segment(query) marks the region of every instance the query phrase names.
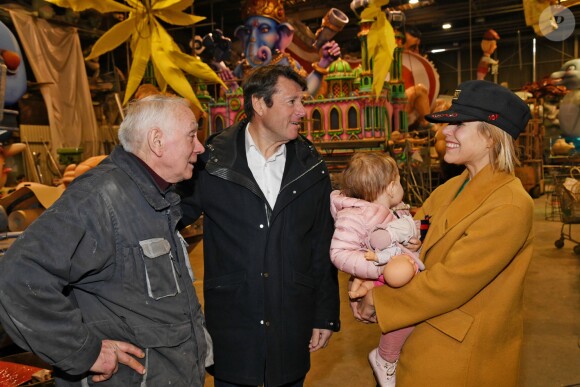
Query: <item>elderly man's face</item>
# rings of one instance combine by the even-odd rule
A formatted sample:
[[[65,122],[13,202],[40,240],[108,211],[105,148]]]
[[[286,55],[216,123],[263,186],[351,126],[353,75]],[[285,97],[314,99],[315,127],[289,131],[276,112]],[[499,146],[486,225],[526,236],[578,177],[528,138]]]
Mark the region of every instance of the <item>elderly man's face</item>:
[[[205,151],[204,147],[197,138],[198,125],[192,110],[184,106],[180,105],[176,110],[173,119],[167,125],[164,132],[166,137],[165,142],[165,151],[163,154],[163,162],[166,172],[164,178],[168,183],[174,183],[191,178],[193,173],[194,164],[197,160],[197,156]]]

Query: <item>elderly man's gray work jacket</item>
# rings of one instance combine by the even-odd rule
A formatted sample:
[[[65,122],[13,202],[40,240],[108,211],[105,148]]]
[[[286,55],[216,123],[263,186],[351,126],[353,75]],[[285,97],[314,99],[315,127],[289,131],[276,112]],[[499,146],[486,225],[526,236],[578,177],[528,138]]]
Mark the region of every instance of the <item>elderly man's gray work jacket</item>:
[[[204,386],[206,343],[203,328],[204,320],[194,288],[185,243],[178,234],[177,224],[181,217],[180,198],[170,189],[162,192],[144,165],[134,156],[117,147],[102,163],[74,180],[58,201],[33,223],[0,260],[0,319],[5,329],[19,346],[33,351],[55,368],[58,386],[85,386],[94,384],[87,372],[98,357],[103,339],[126,341],[140,347],[146,354],[145,359],[138,359],[147,369],[146,375],[141,375],[123,364],[110,380],[94,385],[105,386]]]

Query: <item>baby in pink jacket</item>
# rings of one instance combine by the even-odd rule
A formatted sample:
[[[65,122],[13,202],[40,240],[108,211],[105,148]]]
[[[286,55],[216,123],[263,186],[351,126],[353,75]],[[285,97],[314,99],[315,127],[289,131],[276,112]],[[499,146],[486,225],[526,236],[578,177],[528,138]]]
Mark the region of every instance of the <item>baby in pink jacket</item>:
[[[347,167],[342,173],[341,190],[331,192],[331,212],[335,222],[335,230],[330,249],[331,260],[338,269],[355,277],[348,293],[352,300],[361,297],[369,290],[359,284],[367,284],[369,279],[375,280],[375,285],[387,284],[394,287],[404,286],[419,270],[425,269],[423,263],[419,260],[417,252],[409,250],[405,245],[411,238],[419,238],[419,228],[402,201],[404,195],[396,162],[386,154],[360,152],[353,155]],[[401,348],[413,328],[409,327],[382,335],[378,348],[373,349],[369,355],[369,360],[381,387],[394,386],[396,366]]]

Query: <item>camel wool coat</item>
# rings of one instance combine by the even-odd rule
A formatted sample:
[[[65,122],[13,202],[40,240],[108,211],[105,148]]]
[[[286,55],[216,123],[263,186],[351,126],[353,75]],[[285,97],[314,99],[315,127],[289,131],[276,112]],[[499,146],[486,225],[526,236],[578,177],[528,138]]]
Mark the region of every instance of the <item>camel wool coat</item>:
[[[397,387],[480,386],[516,386],[523,332],[523,283],[532,255],[533,229],[533,202],[516,177],[508,173],[496,172],[488,165],[469,181],[458,195],[460,188],[468,177],[467,171],[437,188],[425,202],[414,218],[423,219],[429,215],[431,224],[421,250],[421,256],[426,268],[404,287],[396,289],[385,286],[373,289],[374,302],[381,331],[387,332],[411,325],[417,326],[403,347],[397,371]]]

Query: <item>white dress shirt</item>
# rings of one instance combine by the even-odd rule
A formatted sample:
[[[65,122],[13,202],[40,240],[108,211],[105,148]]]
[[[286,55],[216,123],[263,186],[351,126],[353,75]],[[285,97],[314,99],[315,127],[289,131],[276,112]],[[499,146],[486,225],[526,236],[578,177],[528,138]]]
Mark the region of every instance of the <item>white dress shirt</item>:
[[[248,129],[250,125],[246,126],[245,146],[248,165],[255,179],[271,207],[273,209],[280,189],[286,160],[286,147],[283,143],[274,154],[266,160],[264,156],[257,147]]]

